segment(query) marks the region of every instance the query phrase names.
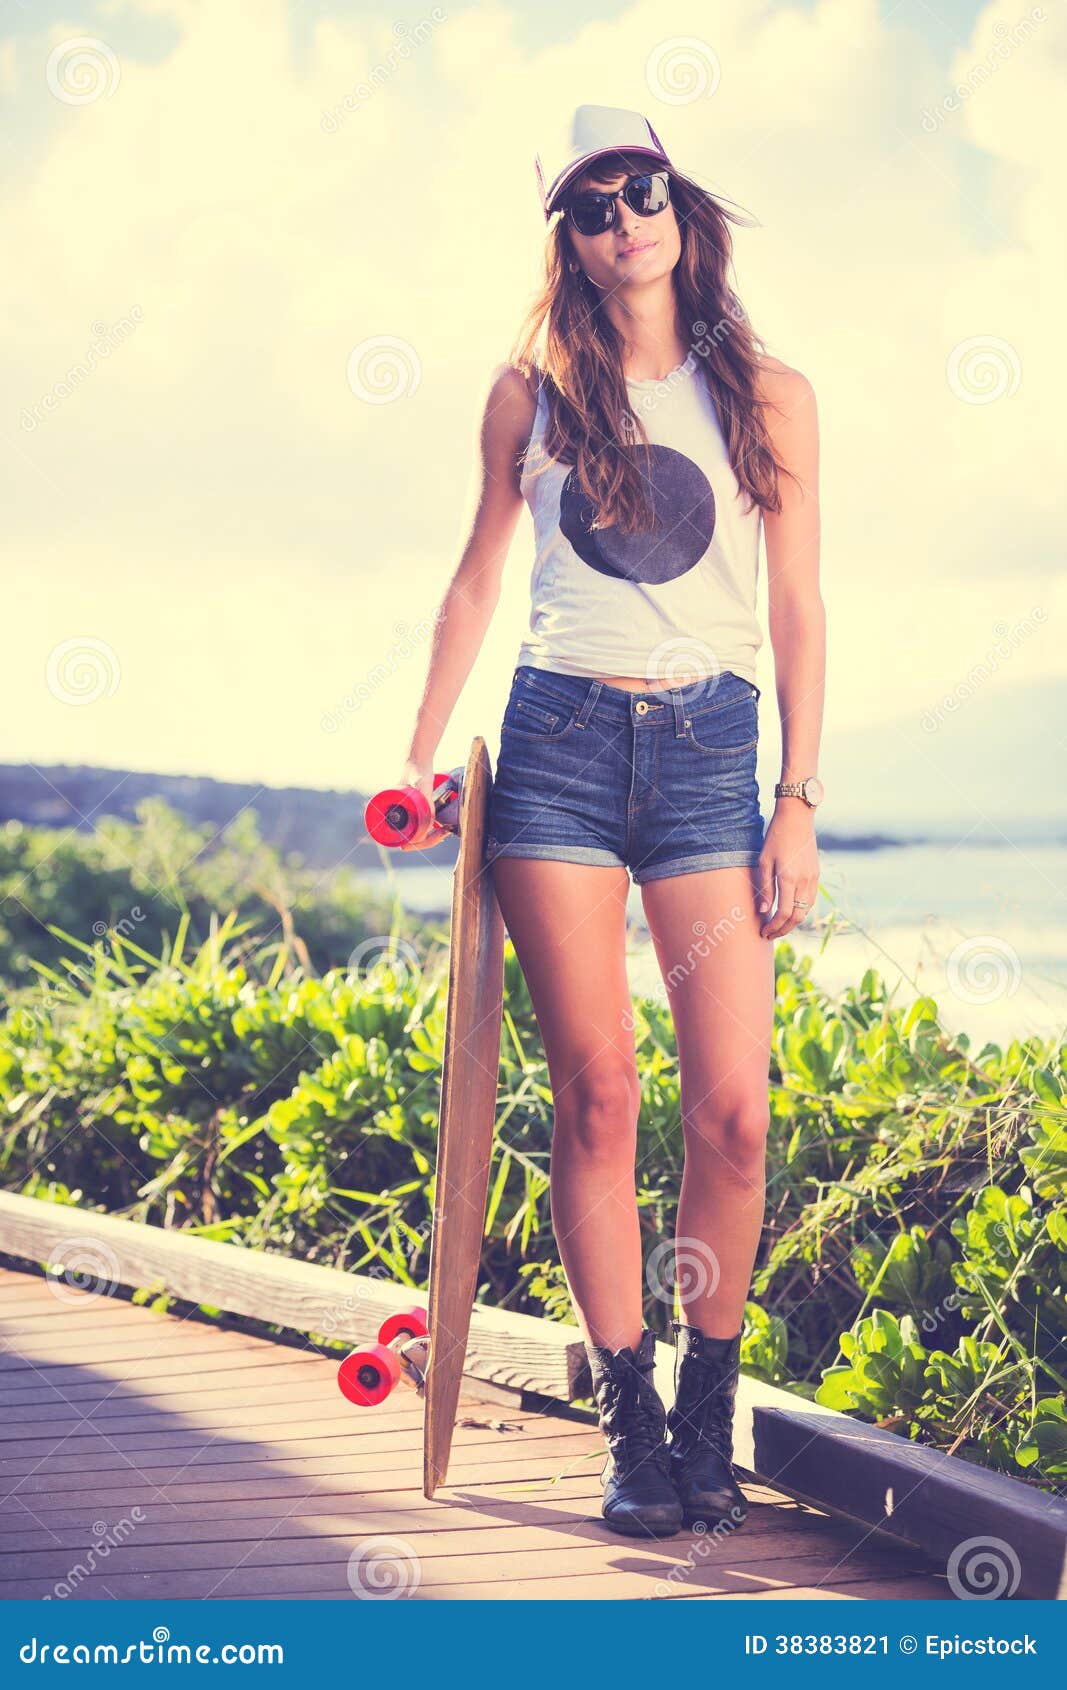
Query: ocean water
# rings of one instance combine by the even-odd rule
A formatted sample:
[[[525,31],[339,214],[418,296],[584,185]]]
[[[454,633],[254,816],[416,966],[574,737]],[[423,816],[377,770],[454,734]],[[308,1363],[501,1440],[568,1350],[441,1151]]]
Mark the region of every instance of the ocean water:
[[[822,850],[820,896],[808,922],[789,936],[797,951],[812,955],[815,978],[831,992],[859,981],[867,967],[876,967],[902,1004],[921,992],[934,998],[945,1030],[969,1034],[974,1050],[988,1039],[1002,1044],[1014,1037],[1063,1038],[1067,1022],[1067,846],[1055,843],[1018,846],[928,844],[887,847],[869,851]],[[418,913],[448,911],[453,877],[447,864],[427,864],[392,873],[386,868],[366,874],[367,881],[391,884],[403,905]],[[628,907],[632,927],[627,967],[633,992],[666,998],[643,918],[640,889],[634,886]]]

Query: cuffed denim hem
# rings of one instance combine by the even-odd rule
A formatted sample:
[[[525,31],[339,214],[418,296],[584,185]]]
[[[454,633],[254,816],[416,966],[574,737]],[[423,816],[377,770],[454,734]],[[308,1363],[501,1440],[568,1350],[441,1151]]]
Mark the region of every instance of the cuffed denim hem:
[[[697,871],[735,866],[757,866],[761,854],[758,850],[744,849],[706,853],[655,864],[646,869],[636,869],[633,873],[634,883],[639,885],[649,881]]]
[[[540,860],[552,860],[596,866],[626,867],[622,859],[608,850],[581,846],[500,843],[491,839],[486,840],[486,862],[491,863],[499,857],[517,857]]]

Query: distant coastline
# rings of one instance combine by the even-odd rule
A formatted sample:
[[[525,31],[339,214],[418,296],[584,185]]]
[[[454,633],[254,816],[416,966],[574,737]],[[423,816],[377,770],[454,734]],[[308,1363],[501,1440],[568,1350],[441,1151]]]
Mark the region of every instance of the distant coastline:
[[[367,836],[362,817],[369,793],[219,781],[207,776],[184,776],[79,765],[0,764],[0,825],[13,822],[33,827],[92,832],[98,818],[109,815],[136,822],[138,805],[147,798],[160,797],[192,824],[224,830],[234,817],[249,809],[258,815],[262,837],[283,853],[295,853],[310,867],[326,869],[344,864],[355,870],[382,869],[387,855]],[[818,827],[820,847],[837,852],[872,852],[942,844],[953,848],[1018,846],[1022,837],[1018,817],[1012,820],[1010,840],[990,817],[987,832],[978,833],[972,824],[942,822],[889,833],[873,822],[850,832],[827,826]],[[1067,843],[1067,823],[1035,818],[1025,837],[1038,843]],[[388,853],[388,865],[400,873],[425,864],[425,853]],[[453,862],[456,847],[450,842],[434,848],[434,867]]]

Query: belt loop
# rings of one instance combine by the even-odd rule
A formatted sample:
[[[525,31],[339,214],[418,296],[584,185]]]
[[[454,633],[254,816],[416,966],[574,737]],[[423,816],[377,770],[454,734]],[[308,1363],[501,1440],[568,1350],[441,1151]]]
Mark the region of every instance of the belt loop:
[[[671,697],[674,708],[676,738],[686,738],[686,709],[683,697],[684,688],[671,689]]]
[[[604,683],[599,680],[593,680],[590,686],[585,699],[579,711],[574,725],[579,728],[584,728],[593,711],[603,689]]]

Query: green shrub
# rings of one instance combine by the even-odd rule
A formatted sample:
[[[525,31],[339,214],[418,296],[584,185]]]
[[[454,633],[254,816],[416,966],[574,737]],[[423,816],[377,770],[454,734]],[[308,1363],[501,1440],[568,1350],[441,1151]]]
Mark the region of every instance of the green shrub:
[[[929,997],[896,1007],[875,970],[834,999],[786,942],[777,947],[767,1220],[743,1337],[744,1366],[760,1376],[928,1442],[1049,1485],[1066,1478],[1067,1196],[1063,1050],[1030,1039],[971,1052],[966,1036],[947,1036]],[[38,965],[39,985],[16,990],[0,1033],[0,1170],[8,1187],[237,1242],[425,1285],[445,1013],[445,954],[435,945],[414,956],[396,933],[372,970],[316,972],[233,913],[186,953],[193,920],[187,912],[157,955],[115,932],[94,946],[65,938],[58,966]],[[547,1208],[553,1098],[528,992],[509,944],[495,1145],[479,1295],[485,1300],[565,1319],[571,1312]],[[682,1164],[678,1061],[667,1006],[640,998],[634,1008],[640,1087],[638,1206],[647,1250],[673,1231]],[[665,1335],[672,1310],[649,1291],[645,1320]]]
[[[347,867],[328,872],[307,868],[296,853],[283,857],[261,838],[256,813],[245,809],[223,830],[189,824],[162,799],[152,798],[138,804],[136,824],[103,815],[92,833],[27,827],[15,821],[0,825],[0,979],[19,985],[31,982],[34,961],[57,968],[68,950],[57,928],[85,943],[114,932],[156,953],[172,938],[185,915],[193,943],[206,941],[216,912],[234,911],[240,920],[254,923],[260,948],[269,943],[303,961],[317,973],[344,964],[362,940],[396,930],[418,938],[425,925],[395,909]]]

